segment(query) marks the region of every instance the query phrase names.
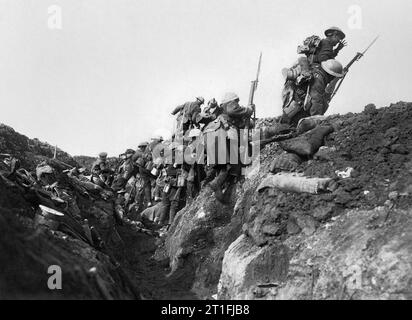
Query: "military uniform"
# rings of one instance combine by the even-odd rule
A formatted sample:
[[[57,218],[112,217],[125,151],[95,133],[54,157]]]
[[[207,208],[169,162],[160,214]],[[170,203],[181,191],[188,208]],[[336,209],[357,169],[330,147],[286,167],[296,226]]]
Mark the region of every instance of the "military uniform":
[[[145,209],[146,207],[151,205],[152,194],[151,189],[151,181],[153,178],[150,172],[152,165],[153,165],[151,153],[148,147],[149,143],[145,142],[146,143],[141,143],[132,158],[135,162],[138,168],[138,173],[136,174],[136,178],[138,181],[138,189],[136,186],[136,197],[135,199],[137,203],[139,208]]]
[[[101,179],[105,184],[109,185],[112,183],[113,177],[113,171],[111,170],[106,158],[107,154],[105,153],[101,153],[98,158],[92,165],[91,171],[94,172],[98,173]]]
[[[326,38],[322,39],[314,55],[312,63],[320,64],[322,62],[330,59],[334,59],[338,54],[339,50],[334,49],[334,46],[332,42],[329,38]]]
[[[298,46],[298,53],[306,54],[304,56],[300,56],[297,63],[292,68],[283,70],[284,75],[287,81],[286,80],[283,96],[287,95],[291,85],[290,80],[297,86],[304,86],[310,82],[315,75],[316,68],[320,68],[321,63],[335,58],[339,52],[346,44],[343,40],[346,37],[342,30],[336,27],[331,27],[325,31],[326,38],[321,39],[317,36],[308,37],[304,42],[304,46]]]
[[[172,115],[180,114],[181,116],[180,122],[178,130],[183,130],[183,135],[193,126],[198,126],[198,121],[200,117],[201,111],[201,106],[205,100],[202,98],[198,98],[193,102],[187,102],[182,105],[178,106],[172,111]]]
[[[200,114],[198,122],[202,124],[207,125],[211,122],[217,119],[217,118],[221,113],[222,115],[222,110],[215,100],[214,99],[209,103],[207,108],[205,108],[204,112]]]
[[[173,222],[174,218],[179,209],[181,204],[181,200],[184,196],[184,192],[183,185],[179,183],[179,176],[183,173],[181,168],[177,167],[173,165],[168,165],[166,169],[167,174],[167,178],[165,182],[165,187],[163,191],[162,198],[162,206],[160,218],[160,224],[165,224],[167,220],[170,226]],[[182,176],[181,180],[185,178]]]
[[[323,115],[327,110],[329,106],[328,102],[330,97],[325,91],[327,86],[333,78],[333,77],[320,68],[316,68],[314,72],[314,76],[313,81],[310,87],[309,94],[309,98],[306,107],[305,105],[305,109],[308,113],[308,116]]]
[[[293,88],[289,102],[284,103],[284,113],[281,119],[281,123],[287,123],[296,126],[299,120],[306,117],[316,115],[322,115],[328,110],[331,90],[327,90],[328,85],[336,81],[336,79],[343,76],[343,68],[340,63],[333,59],[321,62],[321,66],[317,65],[313,70],[313,78],[311,82],[303,86],[297,86]]]
[[[215,121],[212,122],[204,128],[204,133],[206,136],[219,130],[225,130],[230,138],[235,139],[239,139],[239,130],[248,127],[250,119],[253,113],[253,109],[250,107],[243,107],[239,105],[239,97],[233,93],[227,93],[220,107],[222,112]],[[225,203],[225,196],[222,191],[226,183],[230,186],[234,184],[241,173],[241,169],[242,165],[238,156],[238,164],[230,164],[230,154],[234,152],[239,153],[238,145],[229,144],[229,138],[226,141],[226,164],[219,163],[219,152],[221,151],[217,141],[211,142],[215,144],[207,148],[215,148],[215,159],[208,159],[208,164],[213,163],[212,169],[209,165],[207,172],[210,175],[206,177],[206,182],[211,180],[210,173],[215,177],[210,184],[211,188],[213,189],[218,200]]]

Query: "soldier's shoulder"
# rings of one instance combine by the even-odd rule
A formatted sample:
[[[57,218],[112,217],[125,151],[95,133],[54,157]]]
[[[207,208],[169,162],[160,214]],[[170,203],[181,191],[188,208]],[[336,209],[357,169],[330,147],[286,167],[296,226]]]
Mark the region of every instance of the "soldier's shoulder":
[[[326,46],[332,46],[331,40],[329,38],[325,38],[321,40],[319,46],[319,47]]]

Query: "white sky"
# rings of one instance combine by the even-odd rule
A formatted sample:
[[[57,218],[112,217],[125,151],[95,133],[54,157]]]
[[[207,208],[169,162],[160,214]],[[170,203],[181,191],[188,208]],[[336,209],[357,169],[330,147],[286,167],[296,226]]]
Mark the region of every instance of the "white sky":
[[[255,76],[259,51],[264,52],[259,86],[255,99],[258,117],[278,116],[281,112],[280,94],[283,83],[280,71],[297,59],[296,48],[307,36],[314,34],[322,35],[326,27],[337,24],[346,32],[349,45],[343,49],[338,58],[344,65],[359,51],[363,50],[378,33],[381,37],[365,57],[355,64],[327,113],[360,112],[370,101],[380,107],[402,100],[412,102],[411,81],[412,61],[410,57],[412,50],[412,1],[406,0],[295,1],[249,0],[0,0],[0,121],[31,138],[35,137],[53,144],[74,155],[84,154],[93,156],[103,150],[115,156],[130,147],[135,148],[140,141],[147,140],[158,131],[171,129],[173,120],[170,111],[177,105],[201,95],[208,99],[215,97],[219,100],[225,91],[236,91],[245,105],[248,97],[250,82]],[[56,4],[62,8],[62,30],[48,29],[48,7]],[[350,5],[359,5],[362,10],[362,29],[352,29],[347,25],[351,16],[348,12]]]

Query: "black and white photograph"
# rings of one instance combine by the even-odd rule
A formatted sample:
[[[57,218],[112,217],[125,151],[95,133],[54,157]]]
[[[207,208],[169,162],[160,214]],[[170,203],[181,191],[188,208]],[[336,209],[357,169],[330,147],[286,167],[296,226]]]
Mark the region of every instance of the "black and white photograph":
[[[307,0],[0,0],[0,300],[135,300],[149,311],[151,317],[166,319],[210,318],[253,319],[267,307],[276,308],[275,300],[412,300],[412,2],[407,0]]]

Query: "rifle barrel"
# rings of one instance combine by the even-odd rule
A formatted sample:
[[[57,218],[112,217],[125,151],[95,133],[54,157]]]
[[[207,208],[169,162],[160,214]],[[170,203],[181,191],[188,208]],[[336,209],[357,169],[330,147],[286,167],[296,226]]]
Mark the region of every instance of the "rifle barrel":
[[[251,84],[249,96],[249,105],[253,104],[255,91],[257,90],[258,82],[259,82],[259,78],[261,66],[262,56],[262,52],[260,52],[260,53],[257,70],[256,79],[251,81]],[[253,119],[256,120],[256,111],[254,111],[253,115]]]
[[[259,59],[257,72],[256,79],[256,86],[257,88],[257,84],[260,72],[261,67],[262,53],[261,51]]]
[[[345,66],[344,70],[347,72],[354,62],[355,62],[361,59],[364,55],[377,40],[379,38],[379,34],[369,45],[365,50],[361,53],[358,52],[352,60]],[[337,86],[331,95],[329,102],[332,100],[332,99],[336,94],[340,87],[346,76],[346,72],[345,74],[340,80]]]
[[[364,55],[370,48],[377,40],[379,38],[379,34],[370,44],[361,54]]]

